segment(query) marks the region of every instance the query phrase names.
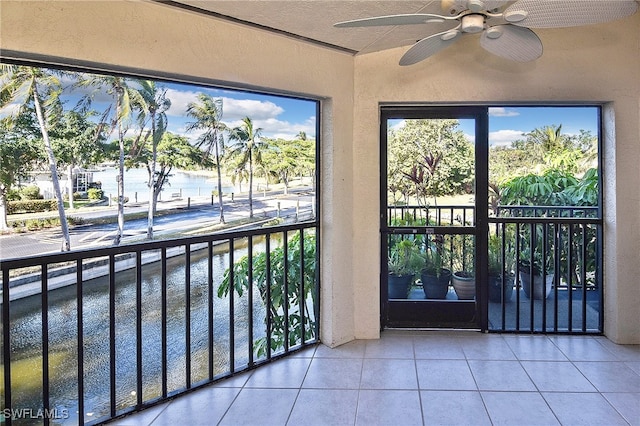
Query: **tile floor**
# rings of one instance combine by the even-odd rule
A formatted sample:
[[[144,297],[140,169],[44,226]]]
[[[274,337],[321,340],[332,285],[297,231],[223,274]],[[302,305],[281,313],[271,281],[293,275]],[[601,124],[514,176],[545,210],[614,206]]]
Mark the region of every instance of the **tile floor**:
[[[387,330],[380,340],[358,340],[333,349],[321,345],[178,398],[172,401],[115,421],[114,425],[339,425],[559,425],[640,425],[640,346],[618,346],[603,337],[483,334],[465,331],[405,331]]]

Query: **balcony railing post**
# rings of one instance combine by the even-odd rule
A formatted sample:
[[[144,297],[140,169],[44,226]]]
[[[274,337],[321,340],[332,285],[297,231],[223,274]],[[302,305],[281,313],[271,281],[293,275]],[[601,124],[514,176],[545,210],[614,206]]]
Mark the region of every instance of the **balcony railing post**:
[[[229,242],[229,287],[230,285],[229,294],[229,367],[229,372],[234,374],[235,368],[235,317],[234,302],[235,304],[234,293],[235,280],[234,255],[235,250],[234,243],[234,239],[230,237]]]
[[[83,312],[83,276],[82,259],[78,259],[76,262],[76,298],[77,320],[77,369],[78,391],[78,425],[84,425],[84,414],[85,410],[84,403],[84,338],[83,323],[84,319]]]
[[[185,244],[185,284],[184,288],[185,294],[185,370],[186,388],[191,389],[191,377],[192,373],[191,364],[191,244]]]
[[[267,232],[265,244],[266,256],[265,262],[266,284],[266,298],[267,302],[266,311],[266,354],[267,360],[271,359],[271,349],[272,315],[272,311],[271,288],[272,284],[271,265],[271,234]]]
[[[167,288],[167,248],[162,246],[160,255],[161,267],[161,353],[161,366],[162,364],[161,373],[162,399],[166,399],[168,395],[168,376],[167,372],[168,368],[168,332],[167,328],[168,324],[167,311],[168,313],[167,305],[168,301]]]
[[[253,308],[253,240],[252,236],[248,236],[248,256],[248,289],[247,293],[248,313],[248,337],[247,341],[248,347],[248,364],[250,367],[254,365],[253,331],[254,323],[253,313],[254,315]]]
[[[285,352],[289,350],[289,310],[288,281],[288,273],[289,269],[288,254],[288,235],[287,231],[283,231],[283,246],[284,270],[283,295],[283,300],[284,322],[284,348]]]
[[[115,318],[116,313],[115,306],[115,254],[111,253],[109,256],[109,337],[110,341],[109,348],[109,360],[110,364],[109,368],[110,386],[110,417],[115,417],[116,413],[116,391],[117,387],[116,378],[116,341]]]
[[[50,386],[49,363],[49,347],[48,300],[48,269],[46,263],[41,263],[41,309],[42,347],[42,395],[43,409],[48,412],[50,405]],[[51,422],[47,415],[44,419],[44,424],[47,425]]]
[[[142,258],[141,251],[137,249],[136,254],[136,405],[138,408],[142,406],[143,388],[143,376],[142,353]]]
[[[213,302],[214,298],[213,271],[213,242],[208,240],[207,247],[207,277],[208,299],[207,297],[208,314],[207,318],[208,322],[208,331],[207,335],[208,343],[208,376],[210,381],[213,381],[215,375],[214,370],[214,338],[213,334],[214,324],[214,306]]]
[[[3,336],[3,356],[4,378],[4,408],[11,408],[12,404],[11,379],[11,344],[10,299],[10,283],[9,268],[3,268],[2,273],[3,279],[2,284],[3,296],[2,314]],[[7,417],[4,416],[5,424],[10,426],[12,422],[11,416]]]
[[[299,231],[300,235],[299,245],[300,257],[299,285],[299,305],[300,327],[301,339],[300,343],[301,345],[305,343],[306,328],[305,325],[305,308],[306,304],[305,295],[305,284],[304,280],[305,276],[304,271],[305,271],[304,246],[304,231],[301,227]]]

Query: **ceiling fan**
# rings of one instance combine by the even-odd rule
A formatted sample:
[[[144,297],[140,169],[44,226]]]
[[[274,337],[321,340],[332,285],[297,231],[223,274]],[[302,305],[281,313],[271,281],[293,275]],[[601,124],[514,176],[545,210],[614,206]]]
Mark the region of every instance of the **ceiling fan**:
[[[333,26],[340,28],[429,24],[451,22],[454,26],[448,30],[431,35],[416,42],[402,57],[399,63],[402,66],[412,65],[429,57],[454,43],[463,35],[481,33],[480,44],[487,51],[503,58],[520,62],[535,60],[542,55],[542,43],[538,37],[530,28],[552,28],[569,27],[607,22],[633,15],[638,9],[638,3],[634,0],[519,0],[514,2],[510,0],[442,0],[443,15],[420,13],[383,16],[353,20],[337,23]]]

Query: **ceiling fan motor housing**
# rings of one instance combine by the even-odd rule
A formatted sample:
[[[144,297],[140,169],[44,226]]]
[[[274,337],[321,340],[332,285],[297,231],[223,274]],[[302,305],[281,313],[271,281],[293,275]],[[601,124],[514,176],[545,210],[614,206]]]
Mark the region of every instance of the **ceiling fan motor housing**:
[[[484,22],[485,18],[484,15],[478,14],[470,14],[462,17],[461,28],[463,32],[468,33],[478,33],[484,29]]]

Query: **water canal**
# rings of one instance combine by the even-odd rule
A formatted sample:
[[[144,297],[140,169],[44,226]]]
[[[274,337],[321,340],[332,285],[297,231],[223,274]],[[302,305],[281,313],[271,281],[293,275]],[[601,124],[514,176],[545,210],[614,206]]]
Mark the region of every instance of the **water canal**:
[[[209,297],[213,300],[214,375],[229,372],[229,299],[217,297],[217,289],[229,264],[228,244],[215,247],[212,262],[214,293],[209,295],[207,274],[208,264],[207,250],[193,247],[191,252],[190,283],[185,285],[185,253],[175,256],[167,260],[167,393],[185,388],[189,373],[191,384],[208,379],[209,351]],[[54,420],[53,424],[78,424],[78,338],[76,284],[49,292],[48,318],[50,387],[50,407],[60,413],[68,413],[68,418]],[[84,281],[82,288],[84,367],[84,418],[87,423],[108,415],[110,392],[109,276]],[[11,302],[12,370],[12,408],[42,409],[42,317],[40,296],[34,296]],[[136,405],[136,268],[115,273],[115,346],[116,406],[118,410]],[[162,305],[161,293],[162,279],[160,261],[143,265],[141,292],[143,402],[160,397],[162,392]],[[235,297],[234,336],[234,356],[236,367],[246,365],[248,357],[248,300],[246,292],[243,297]],[[265,309],[260,297],[255,296],[253,304],[254,327],[253,340],[265,336]],[[187,290],[190,298],[190,373],[186,372],[186,312]],[[234,260],[248,253],[245,240],[235,240]],[[265,250],[264,240],[254,240],[254,254]],[[273,236],[272,247],[279,243]]]

